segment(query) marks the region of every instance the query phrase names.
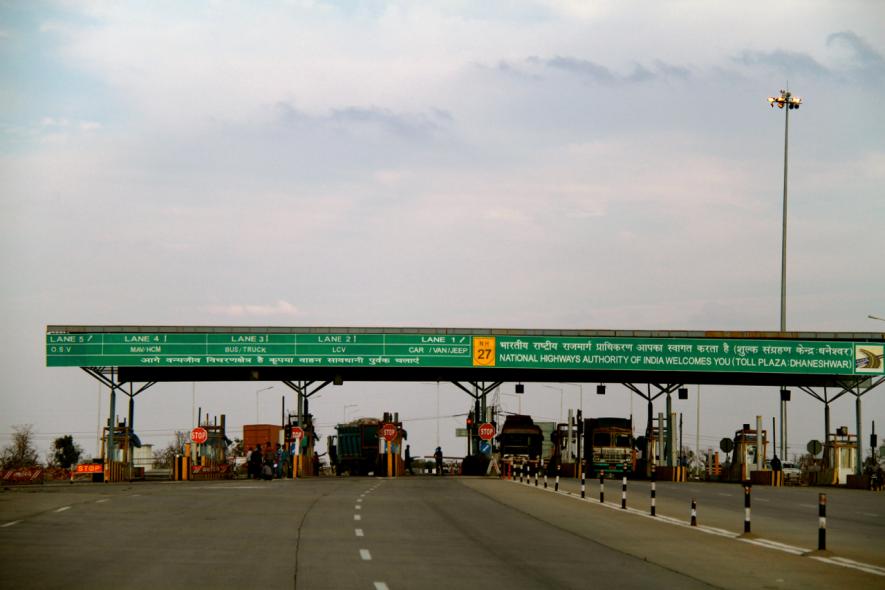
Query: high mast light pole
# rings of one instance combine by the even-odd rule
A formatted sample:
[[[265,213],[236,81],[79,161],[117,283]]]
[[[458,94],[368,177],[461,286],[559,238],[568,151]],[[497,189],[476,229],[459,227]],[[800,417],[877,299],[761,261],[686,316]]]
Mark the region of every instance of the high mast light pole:
[[[798,109],[802,102],[801,97],[795,96],[788,90],[781,90],[778,97],[768,97],[768,102],[772,108],[776,106],[783,110],[786,106],[785,115],[784,171],[783,188],[782,238],[781,277],[781,295],[780,332],[786,331],[786,270],[787,248],[787,224],[788,180],[788,149],[789,127],[789,112],[794,109]]]
[[[786,332],[786,271],[787,249],[787,214],[788,192],[788,150],[789,128],[789,112],[800,107],[802,101],[801,97],[795,96],[788,90],[781,90],[778,97],[768,97],[768,101],[772,109],[776,106],[781,109],[785,109],[784,173],[783,180],[782,244],[781,273],[780,318],[780,333]],[[788,448],[786,422],[787,407],[788,391],[782,388],[780,395],[780,431],[782,461],[786,461]]]

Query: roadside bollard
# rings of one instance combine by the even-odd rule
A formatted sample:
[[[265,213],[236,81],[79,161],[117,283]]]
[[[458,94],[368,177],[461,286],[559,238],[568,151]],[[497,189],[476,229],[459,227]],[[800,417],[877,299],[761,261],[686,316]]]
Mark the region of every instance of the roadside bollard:
[[[543,479],[544,489],[547,489],[548,485],[547,470],[544,465],[542,460],[541,464],[541,468],[543,471]]]
[[[652,470],[651,478],[650,497],[651,504],[650,509],[650,516],[656,516],[656,474],[655,470]]]
[[[627,478],[625,474],[622,478],[622,485],[621,506],[622,510],[627,508]]]
[[[582,468],[581,473],[581,499],[585,499],[586,495],[585,480],[585,474]]]
[[[600,473],[600,503],[604,503],[604,471]]]
[[[751,484],[744,485],[745,499],[745,508],[744,531],[745,534],[749,534],[751,531]]]
[[[691,514],[690,512],[691,517],[690,526],[697,527],[697,512],[696,499],[692,497],[691,504]]]
[[[819,520],[818,543],[818,551],[826,551],[826,508],[827,498],[826,494],[822,493],[819,496]]]
[[[539,476],[538,471],[538,467],[537,465],[533,467],[534,471],[534,484],[536,488],[538,485],[538,478]]]
[[[557,463],[557,471],[555,481],[555,486],[554,491],[557,492],[559,491],[560,475],[560,465],[561,464]]]

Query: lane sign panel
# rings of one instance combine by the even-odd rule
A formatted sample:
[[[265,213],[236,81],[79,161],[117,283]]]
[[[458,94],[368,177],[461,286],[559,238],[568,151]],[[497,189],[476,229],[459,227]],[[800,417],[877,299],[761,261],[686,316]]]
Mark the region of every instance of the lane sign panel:
[[[391,334],[251,333],[196,332],[118,333],[114,332],[74,333],[49,331],[46,335],[46,365],[52,367],[309,367],[322,368],[355,367],[413,368],[417,367],[511,369],[684,372],[807,375],[885,375],[882,343],[850,341],[720,338],[561,336],[544,336],[395,333]]]

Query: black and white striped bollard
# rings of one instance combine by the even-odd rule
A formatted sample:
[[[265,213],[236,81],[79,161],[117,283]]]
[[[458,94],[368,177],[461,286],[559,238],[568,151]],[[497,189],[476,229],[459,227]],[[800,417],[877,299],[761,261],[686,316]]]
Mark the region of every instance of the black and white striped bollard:
[[[622,478],[622,485],[621,506],[622,510],[627,508],[627,478],[625,474]]]
[[[600,503],[604,503],[604,471],[600,473]]]
[[[538,479],[539,475],[538,472],[538,467],[536,464],[534,467],[534,484],[536,488],[538,485]]]
[[[690,522],[690,526],[697,527],[697,512],[696,499],[692,497],[691,504],[691,512],[690,514],[691,518]]]
[[[585,499],[586,495],[585,478],[585,474],[582,468],[581,470],[581,499]]]
[[[547,489],[548,485],[547,470],[544,466],[543,461],[541,463],[541,468],[543,471],[543,485],[544,489]]]
[[[560,475],[560,465],[561,464],[557,463],[557,470],[556,474],[554,491],[557,492],[559,491]]]
[[[826,494],[822,493],[819,496],[819,520],[818,543],[818,551],[826,551],[826,508],[827,498]]]
[[[650,516],[656,516],[656,473],[653,468],[651,476],[650,499],[651,503],[650,510]]]
[[[744,530],[745,535],[751,533],[751,484],[744,485],[745,499],[745,507]]]

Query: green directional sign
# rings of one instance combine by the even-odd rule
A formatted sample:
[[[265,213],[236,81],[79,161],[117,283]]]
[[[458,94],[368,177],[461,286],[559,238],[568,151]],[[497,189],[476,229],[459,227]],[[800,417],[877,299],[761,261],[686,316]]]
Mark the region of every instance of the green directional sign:
[[[46,336],[47,366],[200,367],[240,366],[245,367],[471,367],[499,369],[601,370],[840,375],[883,374],[883,343],[804,340],[755,340],[735,338],[660,338],[491,335],[382,333],[375,334],[174,332],[139,333],[97,332],[84,333],[50,332]]]

